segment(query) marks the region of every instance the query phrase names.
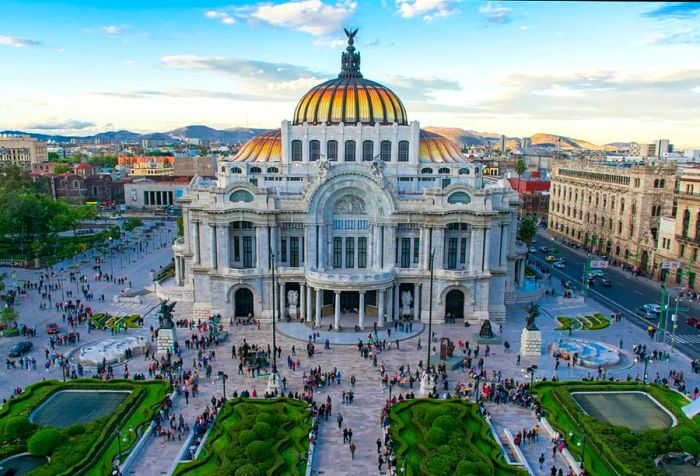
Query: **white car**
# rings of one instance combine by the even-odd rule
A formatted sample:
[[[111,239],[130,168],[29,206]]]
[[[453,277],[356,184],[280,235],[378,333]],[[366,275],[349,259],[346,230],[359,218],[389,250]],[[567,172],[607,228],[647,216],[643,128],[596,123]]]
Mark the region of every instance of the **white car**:
[[[648,309],[657,314],[661,312],[661,307],[659,304],[653,303],[649,303],[651,304],[645,304],[644,307]]]
[[[560,269],[562,269],[566,266],[564,262],[560,261],[556,261],[553,263],[553,267]]]
[[[534,247],[530,247],[529,250],[530,253],[536,253],[537,251],[538,250]]]

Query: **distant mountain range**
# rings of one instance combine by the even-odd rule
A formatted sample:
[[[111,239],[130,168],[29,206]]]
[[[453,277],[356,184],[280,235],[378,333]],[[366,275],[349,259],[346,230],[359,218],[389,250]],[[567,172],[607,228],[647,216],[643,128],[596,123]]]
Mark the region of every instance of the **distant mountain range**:
[[[239,127],[221,130],[202,125],[191,125],[169,131],[146,134],[141,134],[125,130],[104,132],[89,136],[75,136],[53,135],[16,131],[0,131],[0,134],[22,134],[31,136],[40,140],[64,143],[76,139],[83,141],[96,140],[123,142],[139,142],[143,140],[184,141],[190,139],[196,139],[227,144],[236,143],[244,143],[252,137],[269,129],[264,129]],[[616,142],[600,146],[587,141],[553,134],[538,133],[531,136],[532,146],[544,148],[556,148],[558,144],[562,149],[571,150],[578,150],[582,149],[606,151],[612,151],[629,148],[629,143],[623,142]],[[485,146],[500,142],[501,133],[481,132],[457,128],[425,127],[426,130],[440,134],[446,137],[458,146]],[[507,148],[518,148],[521,138],[507,137]]]

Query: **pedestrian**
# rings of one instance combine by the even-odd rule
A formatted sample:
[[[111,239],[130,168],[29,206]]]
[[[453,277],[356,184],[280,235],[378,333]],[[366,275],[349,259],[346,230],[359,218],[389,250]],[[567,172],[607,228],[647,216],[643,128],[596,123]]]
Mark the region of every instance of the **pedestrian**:
[[[341,413],[339,411],[337,418],[338,427],[339,429],[342,428],[343,417]]]
[[[381,474],[382,468],[383,463],[384,465],[384,461],[381,455],[381,453],[378,457],[378,469]]]
[[[521,355],[519,354],[518,353],[517,358],[516,365],[519,366],[521,362]]]
[[[355,460],[354,459],[356,447],[357,446],[353,443],[352,442],[349,446],[349,447],[351,454],[351,459]]]
[[[348,437],[348,432],[347,428],[344,428],[343,431],[343,443],[347,443]]]
[[[376,442],[377,446],[377,451],[379,455],[381,453],[381,449],[382,443],[381,439],[378,438]]]
[[[348,442],[351,443],[352,443],[352,430],[350,427],[348,430]]]
[[[540,470],[544,469],[543,468],[543,465],[545,461],[545,458],[544,453],[541,453],[538,460],[540,465]]]

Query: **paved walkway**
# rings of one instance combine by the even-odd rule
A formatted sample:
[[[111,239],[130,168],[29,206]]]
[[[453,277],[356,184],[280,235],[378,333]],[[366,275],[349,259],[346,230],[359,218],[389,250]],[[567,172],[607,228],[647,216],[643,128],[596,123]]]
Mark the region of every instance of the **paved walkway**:
[[[304,342],[308,342],[309,338],[315,329],[320,334],[316,341],[323,343],[327,340],[332,344],[347,345],[356,345],[359,341],[368,342],[370,334],[375,339],[383,340],[384,339],[393,343],[397,340],[402,341],[416,336],[422,333],[424,328],[423,324],[417,322],[412,324],[412,332],[404,332],[394,328],[379,331],[375,334],[372,330],[372,326],[367,326],[365,330],[357,332],[351,331],[336,332],[325,330],[322,327],[314,329],[310,326],[303,323],[291,321],[293,322],[280,322],[278,325],[278,332],[283,335]],[[351,327],[343,327],[348,329]]]

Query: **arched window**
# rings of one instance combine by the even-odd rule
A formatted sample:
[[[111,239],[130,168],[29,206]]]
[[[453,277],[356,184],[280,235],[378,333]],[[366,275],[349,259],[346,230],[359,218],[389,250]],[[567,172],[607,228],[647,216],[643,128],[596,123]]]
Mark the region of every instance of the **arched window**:
[[[231,167],[230,172],[232,174],[241,174],[242,172],[241,168],[237,167]]]
[[[632,202],[631,209],[631,214],[634,215],[636,214],[637,207],[636,206],[636,202]]]
[[[443,174],[448,174],[450,173],[450,169],[446,167],[443,167],[438,170],[438,173]]]
[[[620,248],[621,247],[617,246],[615,248],[615,255],[618,256],[620,255]]]
[[[257,167],[251,167],[249,171],[250,174],[258,174],[262,172],[261,168]]]
[[[398,161],[401,162],[408,162],[409,160],[409,142],[404,140],[398,142]]]
[[[688,237],[688,233],[690,221],[690,212],[687,208],[684,212],[682,226],[682,230],[683,230],[682,234],[684,237]]]
[[[316,161],[320,159],[320,142],[317,140],[311,140],[309,143],[309,160],[312,161]]]
[[[279,173],[279,169],[276,167],[270,167],[267,169],[267,173]]]
[[[252,202],[254,197],[251,193],[245,190],[237,190],[230,194],[230,202]]]
[[[475,174],[478,175],[479,173],[479,168],[477,167],[475,167]]]
[[[624,198],[621,198],[620,205],[620,212],[621,214],[624,213],[625,209],[625,202]]]
[[[372,161],[374,157],[373,148],[374,142],[370,140],[364,140],[362,146],[363,146],[362,151],[363,157],[362,161]]]
[[[225,173],[225,166],[222,165],[221,170],[222,173]]]
[[[337,161],[338,159],[338,142],[335,140],[331,140],[327,141],[327,159],[330,161]]]
[[[660,182],[660,186],[658,187],[662,188],[665,188],[665,179],[661,179]]]
[[[456,192],[449,195],[448,199],[448,203],[453,204],[468,204],[472,201],[471,200],[468,194],[464,192]]]
[[[421,171],[421,173],[426,174],[432,174],[433,172],[434,171],[430,168],[422,168]]]
[[[349,141],[345,141],[345,159],[344,157],[345,162],[354,162],[356,159],[356,146],[355,141],[351,140],[347,140]]]
[[[469,175],[470,173],[469,169],[467,168],[460,168],[458,172],[461,175]]]
[[[391,142],[387,140],[385,140],[380,142],[380,157],[382,161],[389,162],[391,159]]]
[[[302,144],[301,140],[293,140],[291,146],[291,161],[295,162],[296,161],[302,161]]]
[[[695,241],[700,240],[700,213],[699,211],[696,217],[695,236]]]

